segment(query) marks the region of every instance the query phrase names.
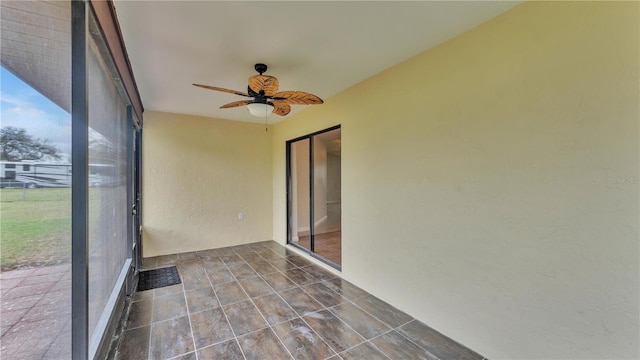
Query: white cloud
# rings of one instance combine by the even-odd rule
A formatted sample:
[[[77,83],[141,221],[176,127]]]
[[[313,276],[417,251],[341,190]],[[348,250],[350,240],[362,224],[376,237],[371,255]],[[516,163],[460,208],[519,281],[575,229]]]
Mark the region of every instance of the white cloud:
[[[4,103],[8,104],[12,106],[5,110],[22,116],[26,116],[33,117],[42,116],[46,114],[46,112],[40,109],[35,105],[24,99],[9,95],[0,91],[0,102]],[[4,111],[4,104],[3,105],[3,113]]]
[[[9,109],[9,111],[19,115],[34,117],[37,116],[41,116],[45,114],[45,112],[35,107],[16,107]]]
[[[27,101],[23,99],[7,94],[3,92],[0,92],[0,101],[9,104],[16,106],[20,106],[25,104]]]

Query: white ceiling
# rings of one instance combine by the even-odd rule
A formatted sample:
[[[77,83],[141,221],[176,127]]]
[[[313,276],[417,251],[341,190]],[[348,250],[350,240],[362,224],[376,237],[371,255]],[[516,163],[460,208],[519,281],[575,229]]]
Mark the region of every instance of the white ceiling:
[[[460,2],[456,1],[386,2],[357,1],[353,2],[318,1],[272,2],[216,1],[131,1],[115,0],[115,7],[129,56],[145,109],[197,115],[241,121],[265,121],[251,116],[245,108],[218,109],[222,104],[246,98],[193,87],[192,83],[206,84],[246,92],[248,77],[256,74],[253,67],[258,61],[270,66],[266,74],[276,76],[280,82],[280,90],[300,90],[314,93],[326,101],[330,96],[480,24],[518,4],[520,2],[490,1]],[[282,117],[271,115],[268,122],[277,122]],[[306,106],[294,106],[290,116]]]

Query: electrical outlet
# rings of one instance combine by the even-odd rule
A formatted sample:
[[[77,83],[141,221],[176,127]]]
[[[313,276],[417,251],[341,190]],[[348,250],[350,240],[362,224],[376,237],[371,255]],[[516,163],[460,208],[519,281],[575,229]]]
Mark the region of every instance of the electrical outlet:
[[[238,218],[238,220],[243,220],[243,212],[239,212],[237,216]]]

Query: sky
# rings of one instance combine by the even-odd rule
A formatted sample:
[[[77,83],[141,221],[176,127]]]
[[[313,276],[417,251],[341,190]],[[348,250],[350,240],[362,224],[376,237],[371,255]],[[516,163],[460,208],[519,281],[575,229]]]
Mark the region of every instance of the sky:
[[[26,129],[27,133],[36,138],[47,140],[58,149],[62,162],[69,162],[71,151],[71,115],[67,112],[32,88],[3,67],[0,66],[0,127],[10,126]]]

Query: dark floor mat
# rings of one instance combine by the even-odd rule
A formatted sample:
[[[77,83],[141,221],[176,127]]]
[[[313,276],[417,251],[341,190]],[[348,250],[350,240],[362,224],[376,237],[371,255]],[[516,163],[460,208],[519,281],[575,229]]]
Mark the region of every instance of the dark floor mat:
[[[169,267],[139,272],[139,277],[137,291],[143,291],[158,288],[169,286],[182,283],[181,282],[176,266]]]

